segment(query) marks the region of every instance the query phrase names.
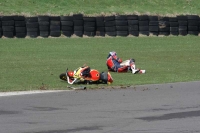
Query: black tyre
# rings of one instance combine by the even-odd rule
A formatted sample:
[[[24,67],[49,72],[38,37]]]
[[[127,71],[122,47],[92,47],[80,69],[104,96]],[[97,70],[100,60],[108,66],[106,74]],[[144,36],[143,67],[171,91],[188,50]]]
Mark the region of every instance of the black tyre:
[[[74,14],[73,16],[73,20],[83,20],[83,14]]]
[[[77,37],[82,37],[83,35],[83,31],[74,31],[74,35],[79,36]]]
[[[141,21],[149,20],[149,16],[147,15],[142,15],[138,17],[138,20]]]
[[[61,35],[61,31],[50,31],[50,36],[55,37],[60,37]]]
[[[112,32],[106,32],[106,35],[114,37],[116,36],[116,32],[114,31]]]
[[[2,21],[2,26],[14,26],[14,20],[9,20],[11,21]]]
[[[110,27],[105,27],[105,31],[108,32],[115,32],[116,31],[116,27],[114,26]]]
[[[148,26],[149,25],[149,21],[139,21],[139,26]]]
[[[161,21],[169,21],[169,17],[158,17],[158,20]]]
[[[149,26],[158,26],[159,25],[159,21],[149,21]]]
[[[170,27],[170,31],[172,32],[176,31],[174,32],[178,32],[179,28],[177,27]]]
[[[96,24],[97,27],[105,26],[105,25],[104,21],[97,21]]]
[[[60,79],[62,80],[67,81],[67,78],[66,73],[61,73],[59,76]]]
[[[197,15],[187,15],[188,20],[199,20],[199,16]]]
[[[49,19],[51,21],[60,21],[60,16],[50,16]]]
[[[161,32],[163,31],[159,32],[159,35],[169,36],[170,34],[169,30],[168,32],[166,31]]]
[[[177,22],[170,22],[170,27],[178,27],[179,25],[179,23]]]
[[[91,37],[94,37],[96,33],[96,32],[93,31],[93,32],[84,31],[84,35]]]
[[[106,21],[114,21],[115,20],[115,16],[105,16],[104,19]]]
[[[73,33],[73,31],[62,31],[62,34],[65,36],[70,37]]]
[[[158,21],[158,16],[149,16],[149,21]]]
[[[8,38],[13,38],[14,37],[14,33],[9,31],[10,32],[3,32],[3,35]]]
[[[61,29],[63,31],[72,31],[73,29],[73,27],[69,26],[62,26]]]
[[[137,20],[128,20],[128,25],[138,25],[139,23],[139,21]]]
[[[38,37],[38,32],[28,32],[27,30],[27,36],[32,37],[30,38],[34,38]]]
[[[73,21],[61,21],[61,25],[64,26],[62,25],[69,26],[73,26]]]
[[[106,21],[105,24],[106,27],[113,26],[117,25],[116,24],[115,21]]]
[[[40,31],[40,35],[41,37],[45,37],[45,38],[49,36],[49,31]]]
[[[33,22],[29,23],[26,23],[26,27],[29,28],[38,28],[39,27],[39,23],[37,22]]]
[[[74,26],[83,26],[83,20],[74,20],[73,23],[74,21]]]
[[[84,26],[93,27],[96,25],[96,22],[92,22],[84,21]]]
[[[187,21],[188,17],[187,19],[187,16],[182,15],[178,15],[177,18],[179,22],[179,20],[183,21]]]
[[[128,26],[116,26],[116,31],[128,31]]]
[[[96,27],[96,31],[99,31],[104,32],[105,31],[105,27]]]
[[[50,17],[49,19],[49,16],[38,16],[38,21],[49,21]]]
[[[129,34],[135,36],[139,36],[139,31],[129,31]]]
[[[127,20],[138,20],[138,15],[127,15]]]
[[[105,37],[105,32],[103,31],[96,31],[96,36],[100,36]]]
[[[89,32],[94,32],[96,28],[94,27],[84,27],[84,31]]]
[[[26,32],[17,32],[15,36],[17,37],[15,38],[25,38],[26,36]]]
[[[39,30],[42,31],[48,31],[50,29],[49,26],[39,26]]]
[[[117,15],[119,16],[115,16],[115,20],[127,20],[127,16],[125,15]]]
[[[139,34],[149,36],[149,31],[139,31]]]
[[[26,32],[26,27],[15,27],[15,32]]]
[[[94,17],[83,17],[83,20],[89,22],[95,22],[96,20],[96,18]]]
[[[39,21],[39,25],[42,26],[49,26],[50,24],[50,22],[46,21]]]
[[[179,34],[179,32],[177,31],[171,31],[170,34],[176,36],[180,35]]]
[[[96,18],[96,22],[99,21],[103,21],[104,23],[104,17],[102,16],[97,16]]]
[[[169,22],[177,22],[178,21],[177,17],[169,17]]]
[[[74,31],[83,31],[83,26],[74,26]]]
[[[26,17],[26,22],[38,22],[38,17]]]
[[[116,31],[116,35],[119,36],[128,36],[128,31]]]
[[[50,21],[50,25],[60,26],[60,21]]]
[[[15,26],[18,27],[25,27],[26,26],[26,22],[24,21],[15,21]]]
[[[116,20],[115,23],[116,21],[116,26],[127,26],[128,25],[128,21],[126,20]]]
[[[149,31],[149,26],[139,26],[139,31]]]
[[[149,31],[159,31],[159,27],[157,26],[149,26]]]
[[[188,30],[179,30],[179,35],[184,36],[186,36],[188,34],[187,31]]]
[[[158,36],[159,35],[158,31],[149,31],[150,36],[151,35]]]
[[[128,31],[138,31],[139,30],[138,25],[129,25],[128,27]]]
[[[60,20],[63,21],[73,21],[73,16],[60,16]]]
[[[198,31],[188,31],[189,36],[190,35],[194,35],[196,36],[200,33]]]

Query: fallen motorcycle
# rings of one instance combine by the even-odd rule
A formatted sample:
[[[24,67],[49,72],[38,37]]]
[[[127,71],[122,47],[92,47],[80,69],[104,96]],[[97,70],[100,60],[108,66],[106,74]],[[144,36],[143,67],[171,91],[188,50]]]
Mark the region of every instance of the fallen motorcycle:
[[[66,81],[70,84],[111,84],[113,81],[113,79],[110,73],[108,72],[101,72],[101,74],[98,70],[94,69],[90,69],[90,67],[86,66],[87,67],[83,66],[85,67],[80,67],[76,69],[73,71],[70,70],[69,72],[68,68],[65,73],[61,73],[59,77],[61,78],[59,79]]]

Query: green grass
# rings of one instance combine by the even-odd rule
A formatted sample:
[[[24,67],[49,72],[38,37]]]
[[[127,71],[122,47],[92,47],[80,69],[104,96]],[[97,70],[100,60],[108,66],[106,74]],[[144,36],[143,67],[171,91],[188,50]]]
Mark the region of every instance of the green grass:
[[[159,15],[157,14],[164,15],[189,14],[200,14],[200,4],[199,0],[0,0],[0,10],[1,8],[0,14],[5,15],[12,15],[12,14],[16,15],[16,14],[29,16],[40,15],[69,15],[77,13],[82,13],[85,15],[95,15],[100,14],[104,15],[119,14],[146,14]]]
[[[108,71],[105,63],[108,52],[113,50],[117,52],[119,57],[121,57],[123,60],[133,58],[136,60],[136,66],[142,69],[146,69],[147,73],[143,74],[119,73],[111,73],[114,79],[112,86],[123,85],[133,85],[146,84],[165,83],[195,81],[200,80],[200,69],[199,65],[200,59],[200,42],[199,37],[193,36],[187,36],[181,37],[131,37],[99,38],[67,38],[25,39],[0,39],[0,91],[31,90],[35,90],[43,88],[48,89],[67,89],[67,82],[62,82],[59,78],[59,74],[65,71],[67,67],[72,70],[84,64],[88,65],[92,68],[98,69],[100,71]],[[97,87],[96,85],[91,87]]]

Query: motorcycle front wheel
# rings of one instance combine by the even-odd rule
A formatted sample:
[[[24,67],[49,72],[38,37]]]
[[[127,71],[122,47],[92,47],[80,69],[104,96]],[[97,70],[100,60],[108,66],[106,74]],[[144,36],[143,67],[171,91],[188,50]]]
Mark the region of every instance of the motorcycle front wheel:
[[[61,80],[67,81],[67,78],[66,73],[61,73],[59,77],[60,77]]]

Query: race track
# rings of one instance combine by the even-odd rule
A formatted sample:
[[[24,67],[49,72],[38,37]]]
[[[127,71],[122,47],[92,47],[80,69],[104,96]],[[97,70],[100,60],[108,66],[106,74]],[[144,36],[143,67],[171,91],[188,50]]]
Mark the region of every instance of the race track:
[[[87,90],[65,91],[42,93],[0,96],[0,132],[3,133],[195,133],[200,132],[200,81],[195,82],[183,83],[173,83],[158,85],[150,85],[134,86],[123,88],[107,89]]]

